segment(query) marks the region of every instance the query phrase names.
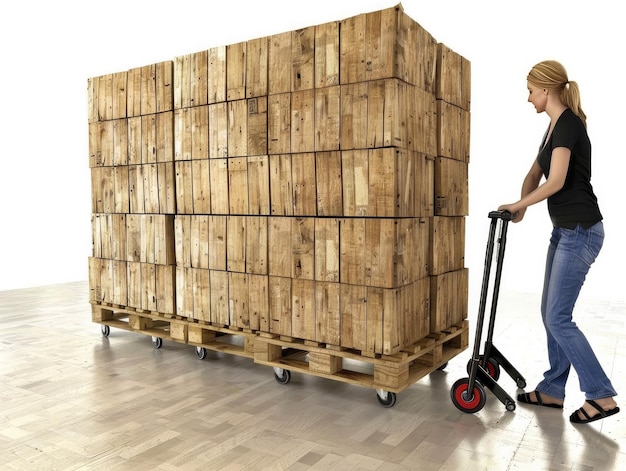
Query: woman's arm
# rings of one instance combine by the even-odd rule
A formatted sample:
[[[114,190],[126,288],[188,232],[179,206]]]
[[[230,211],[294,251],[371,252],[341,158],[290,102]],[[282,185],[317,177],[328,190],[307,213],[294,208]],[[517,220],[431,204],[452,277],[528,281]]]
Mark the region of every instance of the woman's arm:
[[[513,215],[512,222],[520,222],[523,218],[527,207],[542,201],[559,191],[564,185],[568,170],[571,153],[570,149],[563,147],[558,147],[552,150],[552,155],[549,176],[543,184],[539,184],[543,174],[536,160],[535,160],[523,182],[520,200],[514,203],[500,206],[498,210],[509,210]]]

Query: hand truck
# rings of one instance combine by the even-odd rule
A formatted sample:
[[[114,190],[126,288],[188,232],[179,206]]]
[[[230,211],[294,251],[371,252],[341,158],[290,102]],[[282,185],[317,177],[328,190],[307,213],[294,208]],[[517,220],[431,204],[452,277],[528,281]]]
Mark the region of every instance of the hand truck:
[[[512,214],[508,211],[491,211],[488,216],[491,221],[486,253],[485,262],[475,340],[472,357],[467,366],[469,377],[456,380],[451,389],[451,400],[458,409],[467,413],[474,413],[480,411],[486,403],[485,387],[492,391],[495,396],[503,403],[508,411],[515,411],[516,402],[497,384],[500,374],[500,366],[516,381],[518,388],[525,388],[526,382],[523,377],[494,345],[493,340],[496,312],[505,248],[508,222],[512,220]],[[495,274],[488,331],[482,355],[480,351],[481,342],[487,299],[491,276],[491,269],[496,245],[497,245],[496,270]],[[495,240],[496,230],[499,226],[498,240]]]

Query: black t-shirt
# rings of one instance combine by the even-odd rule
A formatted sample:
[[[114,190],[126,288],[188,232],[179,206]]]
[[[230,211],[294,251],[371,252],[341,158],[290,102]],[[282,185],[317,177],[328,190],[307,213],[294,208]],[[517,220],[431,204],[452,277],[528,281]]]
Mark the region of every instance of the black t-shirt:
[[[582,121],[571,109],[567,108],[558,119],[547,143],[540,149],[537,159],[545,177],[549,176],[552,152],[554,148],[563,147],[570,149],[571,153],[567,174],[563,188],[548,198],[548,210],[554,226],[573,229],[579,224],[587,229],[603,219],[590,181],[591,177],[591,144],[585,127]]]

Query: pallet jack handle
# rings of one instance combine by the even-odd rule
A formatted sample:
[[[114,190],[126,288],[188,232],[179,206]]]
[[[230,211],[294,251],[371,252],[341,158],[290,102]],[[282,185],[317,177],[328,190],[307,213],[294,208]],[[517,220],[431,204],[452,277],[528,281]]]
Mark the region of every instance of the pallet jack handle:
[[[494,219],[502,219],[503,221],[507,221],[507,222],[512,220],[514,216],[510,211],[506,210],[502,211],[491,211],[489,214],[489,218]]]

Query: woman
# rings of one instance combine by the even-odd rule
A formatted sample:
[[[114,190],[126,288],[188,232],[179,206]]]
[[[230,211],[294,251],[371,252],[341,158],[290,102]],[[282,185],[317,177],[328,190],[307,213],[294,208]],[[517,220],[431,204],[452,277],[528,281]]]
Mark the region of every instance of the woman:
[[[578,84],[568,79],[566,71],[559,62],[548,60],[535,65],[527,76],[529,95],[528,101],[535,106],[537,113],[545,112],[550,117],[550,124],[541,144],[538,155],[523,182],[520,201],[502,206],[498,209],[511,211],[515,223],[523,219],[527,207],[547,199],[548,209],[553,225],[547,258],[541,308],[542,317],[547,334],[547,346],[550,366],[533,392],[518,395],[519,402],[548,407],[563,408],[566,382],[572,365],[579,376],[581,390],[585,392],[586,401],[582,407],[570,415],[570,421],[574,423],[587,423],[619,413],[619,408],[613,398],[616,393],[584,335],[572,320],[574,306],[590,266],[596,259],[604,239],[602,216],[590,182],[591,172],[591,147],[586,128],[586,117],[581,108]]]

